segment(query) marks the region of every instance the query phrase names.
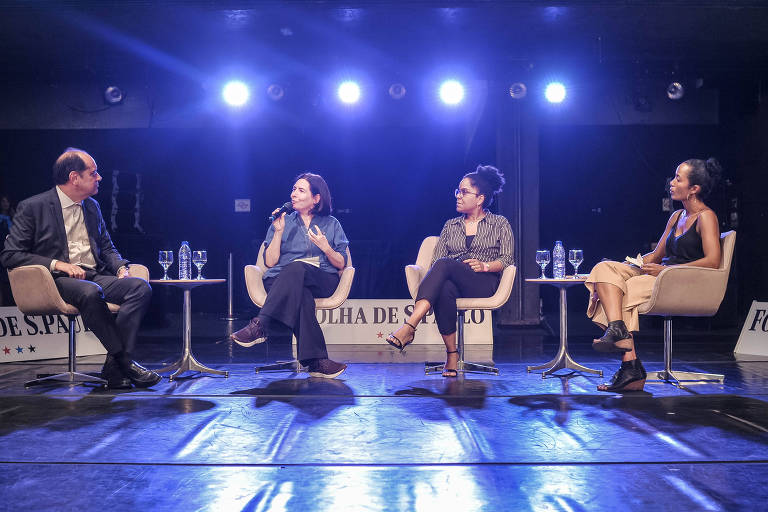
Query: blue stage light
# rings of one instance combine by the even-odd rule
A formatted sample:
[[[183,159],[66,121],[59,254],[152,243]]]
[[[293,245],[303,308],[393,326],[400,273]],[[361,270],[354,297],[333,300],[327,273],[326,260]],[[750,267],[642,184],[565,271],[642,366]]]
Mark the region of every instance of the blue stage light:
[[[243,106],[248,100],[250,96],[250,92],[248,86],[244,83],[240,81],[230,81],[222,88],[222,97],[227,104],[237,107]]]
[[[439,96],[443,102],[449,105],[455,105],[461,102],[464,97],[464,88],[462,84],[455,80],[447,80],[441,84],[439,91]]]
[[[360,87],[356,82],[352,81],[343,81],[339,86],[337,92],[339,99],[344,103],[349,104],[353,104],[358,102],[361,95],[361,91]]]
[[[565,86],[561,83],[557,82],[552,82],[547,85],[545,91],[545,96],[547,100],[551,103],[561,103],[565,99],[566,95],[566,90]]]

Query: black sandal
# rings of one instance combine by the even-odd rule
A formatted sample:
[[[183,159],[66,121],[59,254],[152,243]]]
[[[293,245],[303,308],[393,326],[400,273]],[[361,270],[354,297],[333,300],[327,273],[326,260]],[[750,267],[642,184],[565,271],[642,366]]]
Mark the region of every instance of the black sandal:
[[[413,342],[415,337],[416,327],[407,321],[403,323],[409,326],[413,329],[410,339],[403,341],[396,337],[394,333],[390,333],[385,340],[387,343],[396,348],[401,352],[405,349],[406,346]]]
[[[454,378],[458,376],[458,370],[454,369],[447,369],[445,367],[442,373],[442,377],[447,378]],[[457,352],[459,351],[456,350],[452,351],[446,351],[446,354],[459,353]],[[446,359],[446,363],[447,365],[447,361]]]
[[[632,338],[631,334],[627,329],[623,320],[610,321],[602,337],[598,340],[593,342],[592,346],[595,351],[602,352],[629,352],[633,349],[616,345],[617,342]]]

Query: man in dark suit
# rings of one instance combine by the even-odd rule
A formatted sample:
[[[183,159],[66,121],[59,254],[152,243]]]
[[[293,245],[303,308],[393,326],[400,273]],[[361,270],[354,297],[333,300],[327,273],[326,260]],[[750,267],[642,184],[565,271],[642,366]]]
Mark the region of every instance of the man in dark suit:
[[[97,201],[90,197],[97,193],[101,178],[94,160],[87,152],[69,147],[56,161],[53,167],[54,188],[19,203],[12,227],[0,257],[3,267],[12,268],[24,265],[38,264],[49,268],[53,274],[56,285],[64,301],[78,308],[86,326],[93,332],[109,352],[101,372],[111,388],[150,387],[161,380],[158,374],[144,368],[132,359],[138,330],[151,298],[151,287],[143,279],[131,277],[127,262],[114,247]],[[118,314],[114,315],[108,310],[107,301],[121,306]]]

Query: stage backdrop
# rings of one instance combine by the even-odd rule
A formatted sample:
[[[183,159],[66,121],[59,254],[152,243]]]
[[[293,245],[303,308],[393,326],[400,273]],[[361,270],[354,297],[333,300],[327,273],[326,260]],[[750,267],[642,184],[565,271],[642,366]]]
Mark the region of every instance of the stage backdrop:
[[[768,302],[753,301],[749,312],[743,325],[734,353],[737,356],[755,356],[761,360],[768,356]]]
[[[316,315],[328,344],[376,345],[385,343],[386,336],[401,326],[412,312],[413,301],[404,299],[349,299],[341,307],[334,310],[317,310]],[[465,344],[484,345],[493,345],[491,311],[471,310],[465,313]],[[444,345],[431,310],[417,327],[416,341],[417,345],[435,344]]]
[[[21,361],[59,358],[68,357],[68,343],[69,323],[65,315],[52,315],[32,316],[24,315],[15,307],[1,307],[0,312],[0,363]],[[76,351],[78,356],[98,354],[106,354],[106,350],[91,331],[83,329],[82,318],[78,316],[75,324],[76,340]]]

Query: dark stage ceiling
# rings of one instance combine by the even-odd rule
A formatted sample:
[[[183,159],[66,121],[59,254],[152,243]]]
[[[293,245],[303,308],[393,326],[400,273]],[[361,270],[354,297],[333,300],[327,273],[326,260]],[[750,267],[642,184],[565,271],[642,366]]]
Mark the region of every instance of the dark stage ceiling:
[[[460,65],[485,78],[505,78],[521,69],[557,63],[585,66],[647,67],[763,68],[768,61],[768,8],[765,1],[584,1],[550,3],[523,1],[410,2],[374,1],[333,2],[283,1],[55,1],[0,1],[0,64],[7,81],[62,80],[88,74],[117,79],[126,75],[164,73],[198,80],[226,66],[251,66],[278,75],[309,77],[343,66],[360,67],[392,75],[415,72],[427,65]]]

